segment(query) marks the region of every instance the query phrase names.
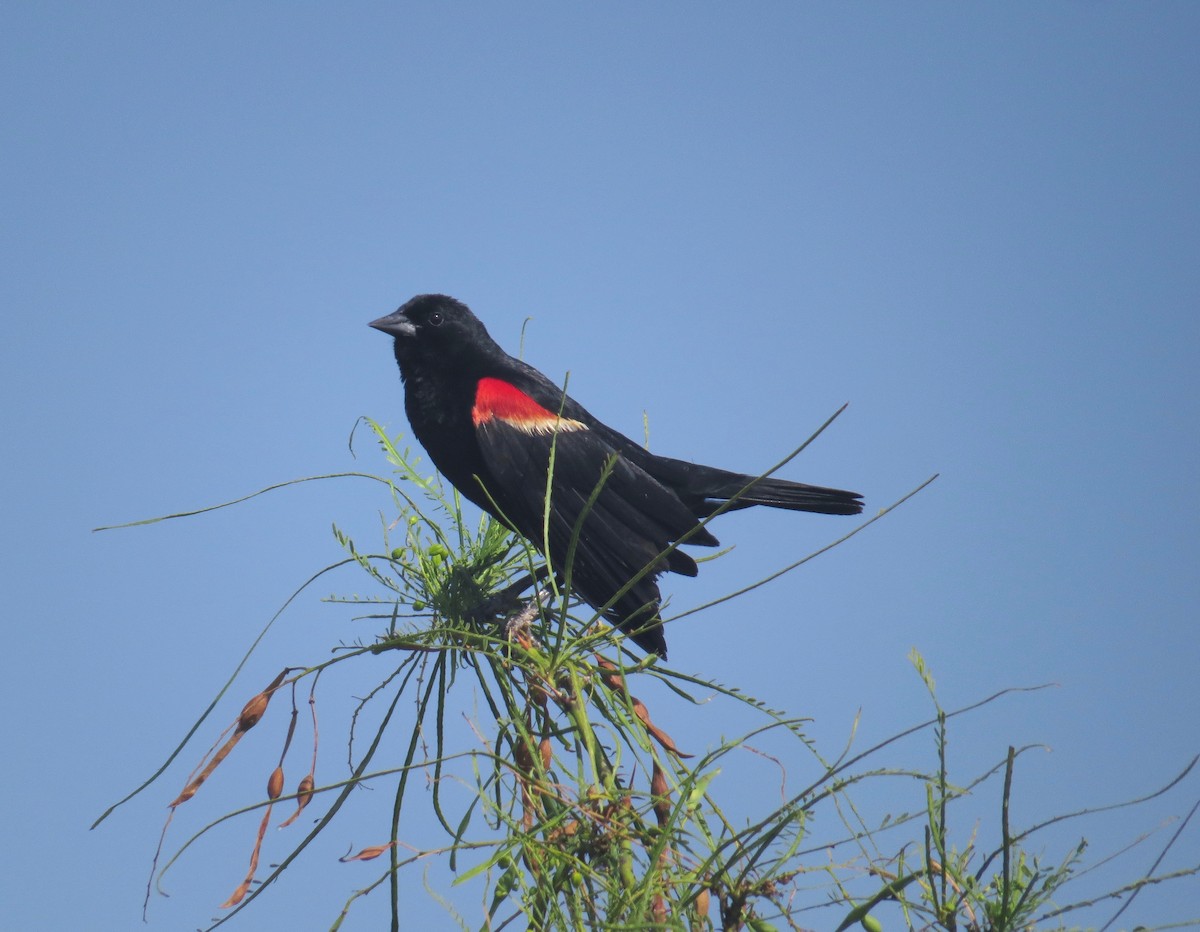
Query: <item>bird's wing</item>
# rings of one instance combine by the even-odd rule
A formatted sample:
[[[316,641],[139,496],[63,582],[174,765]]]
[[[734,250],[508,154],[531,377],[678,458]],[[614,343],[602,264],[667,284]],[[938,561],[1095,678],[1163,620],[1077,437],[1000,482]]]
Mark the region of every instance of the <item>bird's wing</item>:
[[[570,577],[572,589],[596,608],[608,604],[633,577],[651,567],[606,613],[624,627],[631,628],[636,617],[648,622],[656,613],[659,592],[653,578],[665,570],[695,576],[696,562],[677,549],[663,556],[663,551],[683,537],[693,543],[716,543],[674,493],[619,453],[606,438],[583,421],[551,410],[508,380],[488,377],[479,381],[472,415],[478,444],[488,474],[480,478],[486,495],[505,519],[548,556],[555,572]],[[549,516],[546,520],[547,473],[552,468]]]

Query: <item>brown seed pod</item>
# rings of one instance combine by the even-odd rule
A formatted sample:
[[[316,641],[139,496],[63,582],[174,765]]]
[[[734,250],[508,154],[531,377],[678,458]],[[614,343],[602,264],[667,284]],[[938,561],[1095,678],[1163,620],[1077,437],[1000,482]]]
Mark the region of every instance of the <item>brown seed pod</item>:
[[[282,792],[285,778],[282,766],[277,766],[270,776],[267,785],[267,792],[268,798],[273,800],[278,798]]]
[[[349,855],[339,858],[340,862],[345,863],[353,861],[365,861],[374,859],[380,856],[393,847],[397,843],[393,841],[386,844],[367,847],[353,855]]]
[[[313,796],[314,784],[313,774],[309,773],[302,778],[297,788],[297,809],[287,820],[280,824],[279,828],[284,828],[294,823],[311,800]]]
[[[177,798],[170,803],[168,808],[173,808],[191,799],[197,792],[200,784],[196,782],[192,782],[181,792]]]
[[[530,698],[535,702],[543,709],[547,707],[549,695],[545,686],[541,682],[534,681],[530,682],[528,690]]]
[[[265,713],[270,699],[270,693],[265,691],[258,694],[246,703],[238,718],[237,727],[238,732],[245,732],[257,724]]]
[[[528,774],[532,772],[533,768],[533,755],[530,748],[529,740],[522,736],[517,735],[513,741],[513,752],[514,762],[518,770],[523,774]]]
[[[670,817],[671,809],[669,790],[665,776],[656,759],[653,766],[651,785],[651,792],[656,819],[660,828],[666,825]]]
[[[624,684],[618,667],[608,659],[596,653],[595,658],[597,667],[605,671],[600,677],[607,687],[615,693],[625,695]]]

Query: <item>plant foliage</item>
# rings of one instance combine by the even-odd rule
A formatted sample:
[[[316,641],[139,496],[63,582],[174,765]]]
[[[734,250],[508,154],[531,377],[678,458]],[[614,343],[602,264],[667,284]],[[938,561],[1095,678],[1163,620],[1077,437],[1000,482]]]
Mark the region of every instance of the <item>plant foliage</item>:
[[[220,821],[260,814],[248,871],[224,903],[217,927],[256,903],[320,833],[327,832],[355,789],[367,785],[391,793],[391,819],[378,842],[342,859],[381,865],[327,920],[337,930],[363,897],[390,897],[393,929],[401,927],[401,877],[436,859],[454,875],[449,887],[429,891],[463,928],[650,929],[882,928],[880,915],[911,929],[1004,930],[1063,927],[1069,913],[1098,899],[1073,904],[1065,891],[1083,868],[1083,840],[1047,860],[1034,845],[1050,824],[1099,812],[1085,809],[1023,830],[1014,829],[1011,790],[1023,749],[1008,748],[994,767],[957,784],[949,773],[945,750],[951,722],[1018,689],[948,712],[937,701],[933,679],[915,650],[911,659],[934,704],[931,718],[868,749],[826,758],[806,736],[805,721],[768,707],[737,688],[689,676],[624,650],[619,636],[548,576],[534,598],[514,608],[496,594],[542,566],[541,557],[490,517],[470,524],[456,499],[375,423],[367,422],[395,472],[385,483],[393,499],[380,550],[365,551],[335,526],[335,537],[347,556],[330,569],[357,566],[372,594],[331,598],[374,620],[377,638],[338,649],[330,660],[288,668],[251,699],[198,763],[169,807],[171,814],[198,796],[205,782],[261,721],[275,696],[291,694],[292,711],[264,799],[214,821],[153,866],[163,873]],[[367,657],[384,658],[390,667],[343,725],[350,751],[340,777],[318,781],[317,687],[323,671]],[[750,725],[732,739],[710,734],[705,747],[684,751],[664,724],[689,706],[720,702],[744,710]],[[913,811],[869,819],[854,802],[862,788],[890,782],[918,789]],[[260,856],[275,807],[288,805],[284,828],[306,813],[311,826],[274,866],[260,870]],[[717,779],[749,752],[773,761],[783,775],[779,792]],[[292,793],[285,794],[285,765],[301,720],[296,696],[308,691],[312,744]],[[997,798],[994,831],[952,832],[960,801],[988,794]],[[930,735],[933,757],[927,770],[887,766],[886,752],[899,742]],[[1114,921],[1145,886],[1195,875],[1198,867],[1161,875],[1153,869],[1106,896],[1124,899]],[[472,697],[469,742],[447,724],[464,696]],[[136,793],[161,777],[229,687],[228,683],[170,758]],[[434,828],[416,841],[408,826],[425,822]],[[1169,849],[1195,811],[1194,806],[1162,849]],[[479,902],[481,915],[463,916],[463,902]],[[1152,797],[1177,786],[1194,762]],[[415,715],[396,716],[402,701]],[[808,775],[789,787],[792,772]]]

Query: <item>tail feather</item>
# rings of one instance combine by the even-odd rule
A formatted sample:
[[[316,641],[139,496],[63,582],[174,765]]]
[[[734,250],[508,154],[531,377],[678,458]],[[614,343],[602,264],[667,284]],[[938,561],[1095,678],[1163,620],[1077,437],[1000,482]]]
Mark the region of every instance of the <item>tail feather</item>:
[[[848,491],[771,478],[756,480],[749,476],[737,476],[731,481],[706,491],[705,502],[711,513],[731,499],[736,499],[725,510],[732,510],[757,505],[815,513],[837,515],[853,515],[861,513],[863,506],[861,494]]]
[[[861,513],[863,506],[862,497],[859,493],[773,478],[760,478],[665,457],[649,457],[643,467],[660,481],[672,488],[697,517],[705,518],[720,508],[735,510],[755,505],[833,515],[853,515]]]

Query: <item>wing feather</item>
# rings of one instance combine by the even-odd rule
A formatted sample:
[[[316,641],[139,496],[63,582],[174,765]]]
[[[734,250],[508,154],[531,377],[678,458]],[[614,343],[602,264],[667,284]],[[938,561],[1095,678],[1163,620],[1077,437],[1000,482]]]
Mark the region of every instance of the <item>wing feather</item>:
[[[692,558],[676,548],[663,558],[663,551],[686,534],[690,543],[712,544],[716,542],[672,491],[623,456],[604,439],[577,419],[561,423],[557,430],[530,430],[528,412],[521,422],[510,422],[502,414],[478,419],[475,436],[489,474],[484,491],[507,521],[548,556],[555,572],[564,573],[572,539],[579,528],[570,569],[572,590],[597,609],[612,602],[604,614],[645,648],[666,655],[661,629],[644,627],[656,622],[660,595],[655,579],[665,570],[694,576],[698,570]],[[548,542],[544,517],[546,479],[553,451]],[[647,567],[651,568],[620,597],[616,594]]]

